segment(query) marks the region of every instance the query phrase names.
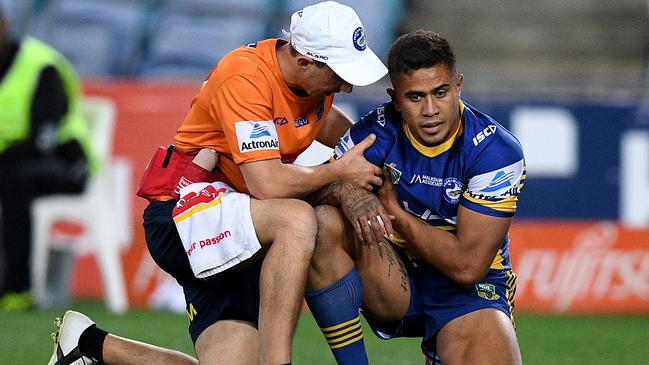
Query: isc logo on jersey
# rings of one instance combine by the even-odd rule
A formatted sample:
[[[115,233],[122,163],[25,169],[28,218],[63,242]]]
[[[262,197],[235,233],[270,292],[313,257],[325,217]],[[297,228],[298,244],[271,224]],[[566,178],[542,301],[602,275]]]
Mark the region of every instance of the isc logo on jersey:
[[[472,139],[474,146],[476,146],[486,138],[495,133],[495,132],[497,128],[495,125],[489,125],[480,132],[474,137]]]
[[[240,150],[242,153],[260,150],[275,150],[279,149],[279,142],[277,133],[273,121],[244,121],[235,123],[236,134]]]

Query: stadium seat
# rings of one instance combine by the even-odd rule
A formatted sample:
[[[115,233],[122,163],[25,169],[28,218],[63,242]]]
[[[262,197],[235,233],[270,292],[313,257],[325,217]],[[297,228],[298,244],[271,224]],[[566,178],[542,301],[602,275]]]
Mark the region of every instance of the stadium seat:
[[[263,17],[265,12],[277,7],[279,2],[280,4],[285,0],[184,0],[180,1],[167,1],[163,8],[177,13],[180,12],[189,12],[207,14],[213,14],[217,13],[224,14],[236,14],[238,15],[247,14],[251,17]]]
[[[31,33],[56,48],[68,58],[82,77],[131,76],[134,72],[145,35],[147,7],[145,3],[126,0],[103,1],[95,0],[52,0],[41,13],[33,26]]]
[[[28,1],[8,1],[0,1],[0,9],[4,17],[8,19],[10,34],[17,39],[20,39],[26,31],[27,25],[35,11],[35,5]]]
[[[160,14],[152,28],[147,51],[138,76],[148,79],[203,79],[212,68],[227,52],[244,44],[256,41],[265,37],[269,16],[265,13],[267,1],[252,0],[232,1],[193,1],[171,2],[160,10]],[[253,12],[256,3],[259,11]]]
[[[38,198],[32,207],[33,221],[33,246],[32,269],[33,292],[36,303],[42,305],[47,302],[46,293],[46,285],[52,239],[50,235],[52,224],[61,220],[83,223],[85,237],[91,244],[91,249],[97,260],[103,282],[104,296],[108,309],[114,312],[124,312],[128,307],[128,302],[120,255],[120,246],[130,243],[132,231],[130,220],[131,209],[128,188],[123,185],[129,184],[130,170],[126,169],[129,174],[116,179],[115,172],[124,173],[125,169],[115,164],[111,157],[114,129],[115,107],[109,99],[94,97],[86,97],[81,105],[89,125],[97,155],[101,163],[101,169],[99,173],[90,177],[85,192],[80,195],[55,195]]]

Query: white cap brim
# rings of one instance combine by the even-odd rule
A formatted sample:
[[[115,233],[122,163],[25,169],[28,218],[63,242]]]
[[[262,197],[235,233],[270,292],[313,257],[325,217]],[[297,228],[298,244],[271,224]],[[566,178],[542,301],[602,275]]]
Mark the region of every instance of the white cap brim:
[[[345,81],[355,86],[367,86],[379,80],[386,75],[388,71],[386,67],[378,57],[368,48],[362,56],[352,61],[341,63],[325,62],[333,71]]]

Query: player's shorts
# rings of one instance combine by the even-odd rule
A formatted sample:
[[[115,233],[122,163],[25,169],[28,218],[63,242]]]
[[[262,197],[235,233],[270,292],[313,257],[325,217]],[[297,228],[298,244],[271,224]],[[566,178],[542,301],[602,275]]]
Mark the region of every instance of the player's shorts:
[[[386,324],[374,321],[370,318],[366,318],[371,328],[379,338],[388,339],[399,337],[419,337],[423,338],[421,346],[423,353],[430,359],[434,359],[436,354],[436,334],[448,323],[454,319],[481,309],[492,308],[499,310],[506,314],[509,318],[513,319],[515,283],[516,275],[510,270],[489,270],[480,283],[470,287],[464,287],[452,281],[431,266],[423,264],[415,266],[406,258],[402,256],[410,277],[411,293],[410,304],[407,312],[402,320]]]
[[[172,218],[172,211],[176,203],[176,200],[152,202],[144,211],[144,225],[147,244],[150,254],[159,267],[174,277],[183,288],[190,321],[189,330],[193,343],[208,326],[220,320],[242,320],[257,326],[259,303],[259,277],[262,261],[261,256],[254,256],[243,265],[238,266],[206,279],[200,279],[196,278],[189,264],[188,258]],[[260,250],[259,255],[263,254]]]

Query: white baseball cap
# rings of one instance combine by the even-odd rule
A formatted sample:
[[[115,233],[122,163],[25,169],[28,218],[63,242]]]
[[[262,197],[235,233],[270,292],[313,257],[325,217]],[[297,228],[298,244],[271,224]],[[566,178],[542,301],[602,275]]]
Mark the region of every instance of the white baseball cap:
[[[387,68],[368,46],[365,31],[359,18],[351,7],[332,1],[325,1],[305,8],[294,13],[291,18],[290,33],[283,32],[289,38],[293,47],[301,54],[326,64],[339,76],[348,83],[358,86],[365,86],[380,80],[387,72]]]

